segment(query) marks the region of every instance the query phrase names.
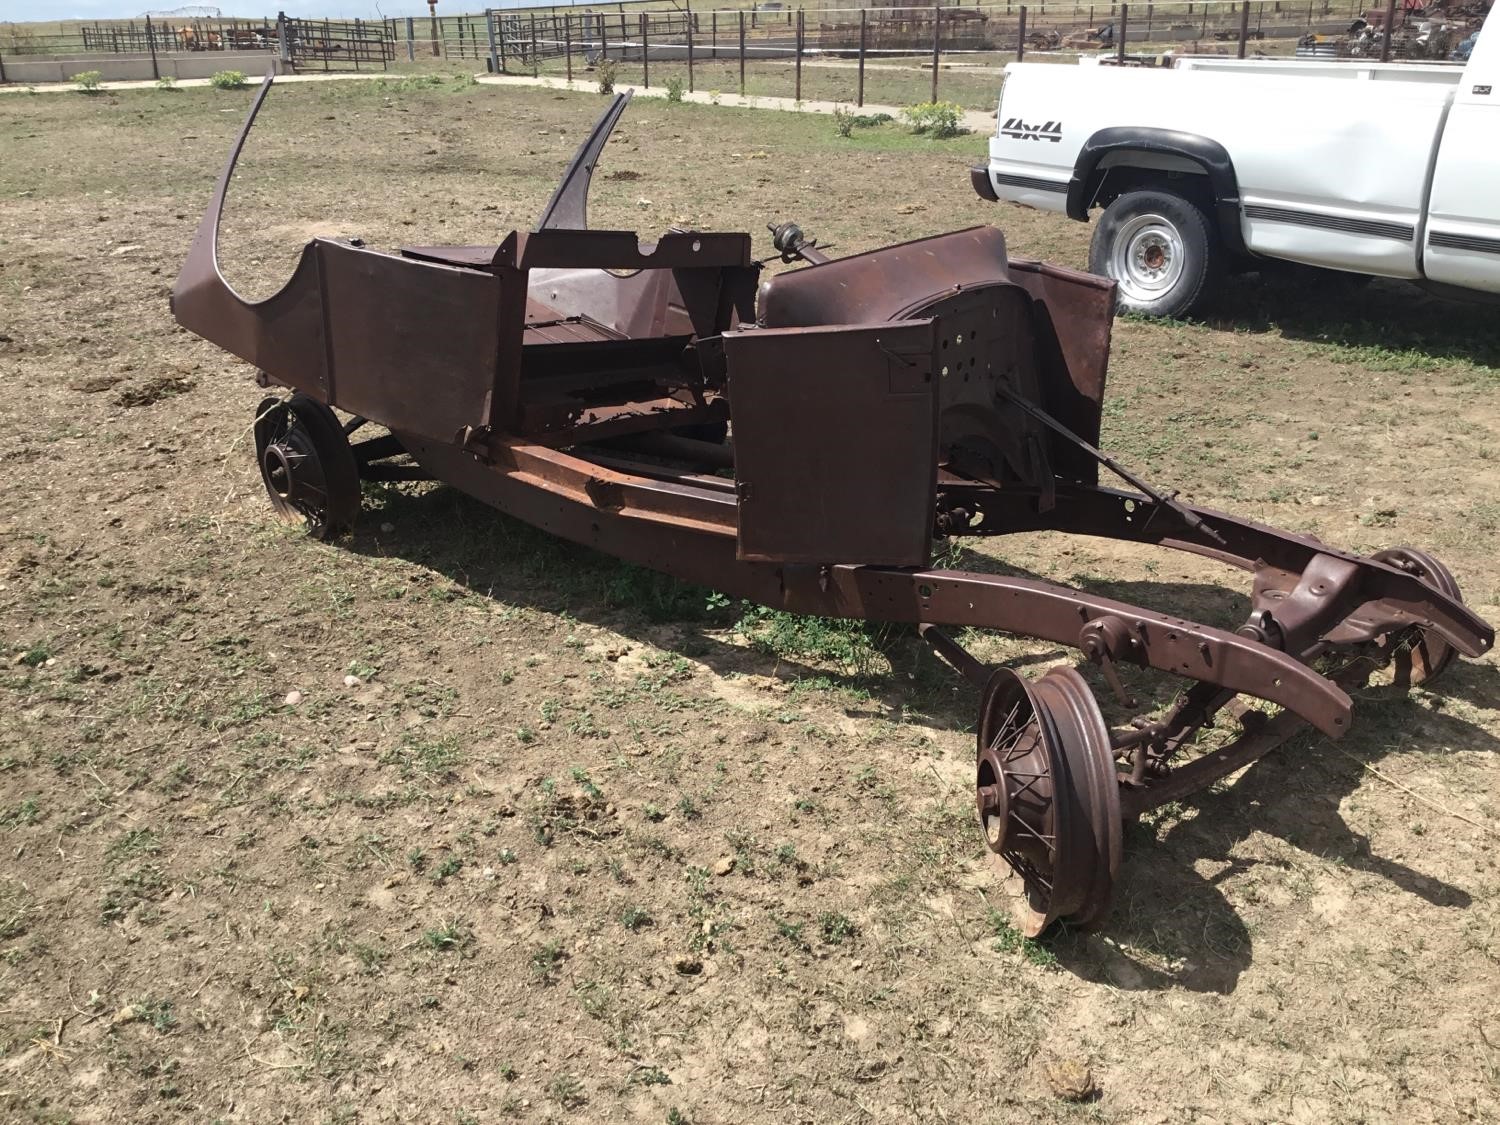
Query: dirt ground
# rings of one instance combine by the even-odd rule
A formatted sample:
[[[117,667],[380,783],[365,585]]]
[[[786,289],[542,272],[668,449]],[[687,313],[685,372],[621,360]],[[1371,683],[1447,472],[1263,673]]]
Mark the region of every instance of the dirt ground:
[[[1101,932],[1020,941],[984,856],[971,799],[975,697],[902,631],[873,632],[771,617],[561,544],[440,486],[370,488],[357,535],[327,547],[273,521],[251,455],[252,371],[172,324],[166,297],[249,93],[149,93],[0,99],[0,616],[0,1106],[11,1121],[1217,1121],[1460,1121],[1500,1117],[1499,680],[1494,659],[1459,664],[1430,692],[1367,692],[1343,741],[1304,738],[1222,786],[1131,827],[1114,914]],[[1347,292],[1247,276],[1206,323],[1117,322],[1103,441],[1126,461],[1189,497],[1364,551],[1409,542],[1439,553],[1481,613],[1500,618],[1500,334],[1493,313],[1438,303],[1393,283]],[[311,233],[359,235],[372,244],[484,241],[532,221],[602,102],[596,95],[405,82],[276,90],[230,195],[225,271],[248,294],[275,291]],[[983,137],[935,144],[885,127],[838,139],[828,118],[647,102],[631,108],[596,177],[593,224],[658,232],[670,223],[755,232],[791,216],[844,252],[978,222],[1003,226],[1015,253],[1082,265],[1089,228],[974,198],[965,171]],[[974,566],[1006,566],[1231,624],[1246,612],[1245,583],[1211,564],[1097,542],[1031,537],[972,546]],[[974,637],[982,654],[1035,672],[1069,654],[1005,637]],[[1098,1093],[1079,1102],[1062,1095],[1085,1068]]]

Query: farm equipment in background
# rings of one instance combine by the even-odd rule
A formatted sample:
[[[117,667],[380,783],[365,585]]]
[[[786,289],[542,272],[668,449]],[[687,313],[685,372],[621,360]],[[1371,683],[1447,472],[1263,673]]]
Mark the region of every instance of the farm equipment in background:
[[[1443,60],[1466,61],[1490,7],[1488,2],[1461,4],[1436,3],[1425,6],[1417,0],[1402,0],[1391,21],[1391,57],[1406,60]],[[1297,40],[1296,56],[1300,58],[1380,58],[1382,53],[1386,16],[1383,6],[1367,10],[1351,23],[1346,35],[1308,34]]]
[[[1464,606],[1454,579],[1437,559],[1411,548],[1357,557],[1316,540],[1181,502],[1098,449],[1115,295],[1112,281],[1008,255],[999,230],[976,227],[834,259],[789,223],[774,227],[776,253],[800,267],[766,278],[745,234],[673,229],[651,244],[626,231],[588,230],[586,210],[591,173],[630,95],[617,97],[580,148],[535,228],[483,246],[416,246],[385,254],[351,241],[314,238],[286,286],[260,303],[240,299],[218,271],[217,232],[231,173],[272,80],[266,79],[230,155],[172,294],[178,322],[259,368],[259,383],[294,392],[261,402],[254,423],[258,463],[274,509],[326,539],[354,525],[363,480],[438,479],[547,532],[698,585],[795,613],[908,624],[980,691],[974,794],[985,845],[999,874],[1014,882],[1020,927],[1034,935],[1056,920],[1097,927],[1108,917],[1126,820],[1209,786],[1309,728],[1336,739],[1350,728],[1353,687],[1384,666],[1403,684],[1431,682],[1460,654],[1477,657],[1492,646],[1493,630]],[[1041,580],[933,566],[935,540],[1041,531],[1089,535],[1192,552],[1249,574],[1252,612],[1232,631]],[[980,662],[953,638],[953,628],[998,629],[1075,649],[1126,709],[1136,706],[1120,672],[1148,668],[1183,684],[1173,705],[1112,730],[1079,669],[1058,666],[1035,678]],[[1191,757],[1193,739],[1216,726],[1215,747]],[[1124,487],[1101,485],[1101,467]],[[357,438],[373,422],[387,432]]]
[[[1112,22],[1097,27],[1080,29],[1066,35],[1061,44],[1064,48],[1071,50],[1090,50],[1111,48],[1114,44],[1115,28]]]

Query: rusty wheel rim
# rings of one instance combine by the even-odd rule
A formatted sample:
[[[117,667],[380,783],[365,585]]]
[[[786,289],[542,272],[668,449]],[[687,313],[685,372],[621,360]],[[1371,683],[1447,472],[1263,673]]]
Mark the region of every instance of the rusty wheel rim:
[[[258,405],[254,427],[258,465],[273,509],[282,522],[304,524],[315,539],[329,539],[352,527],[359,504],[359,473],[346,437],[329,408],[298,394],[287,400],[267,398]]]
[[[1403,688],[1431,682],[1446,670],[1457,656],[1457,651],[1434,631],[1417,626],[1385,637],[1379,646],[1394,670],[1394,682]],[[1378,552],[1372,556],[1374,560],[1407,571],[1435,589],[1461,602],[1462,595],[1455,578],[1445,565],[1425,551],[1408,547],[1397,547]]]
[[[980,715],[976,773],[976,801],[985,843],[998,875],[1019,893],[1012,898],[1017,926],[1026,936],[1035,937],[1057,919],[1082,928],[1097,926],[1108,914],[1122,847],[1118,784],[1107,727],[1087,684],[1074,668],[1056,668],[1032,683],[1009,669],[997,669],[987,688]]]

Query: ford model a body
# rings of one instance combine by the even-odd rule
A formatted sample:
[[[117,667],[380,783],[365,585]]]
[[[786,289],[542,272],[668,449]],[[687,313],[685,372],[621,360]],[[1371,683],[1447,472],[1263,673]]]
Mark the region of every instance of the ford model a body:
[[[179,322],[260,368],[262,381],[297,393],[263,402],[255,422],[259,462],[274,506],[325,537],[353,524],[361,479],[438,478],[547,531],[644,566],[792,612],[908,623],[981,690],[975,793],[985,840],[999,870],[1019,878],[1021,923],[1034,934],[1056,919],[1089,926],[1105,918],[1120,858],[1122,821],[1199,789],[1253,761],[1307,726],[1337,738],[1350,726],[1349,686],[1390,663],[1403,683],[1432,679],[1456,656],[1486,652],[1494,633],[1463,605],[1453,578],[1436,559],[1410,548],[1358,558],[1313,540],[1186,504],[1151,487],[1096,449],[1113,307],[1111,282],[1006,255],[1000,232],[981,227],[832,260],[790,223],[774,229],[776,250],[802,267],[762,281],[748,235],[675,230],[646,246],[632,233],[586,229],[586,198],[593,166],[629,95],[616,99],[582,146],[535,230],[486,246],[415,246],[390,255],[338,240],[313,240],[285,288],[260,304],[239,299],[216,267],[216,232],[229,179],[268,79],[223,173],[173,294]],[[931,567],[933,539],[1047,530],[1102,536],[1195,552],[1251,573],[1253,612],[1235,632],[1039,581]],[[1080,672],[1058,667],[1035,679],[981,664],[942,631],[945,626],[989,627],[1077,648],[1129,707],[1115,665],[1148,666],[1185,683],[1166,712],[1111,731]],[[1185,746],[1212,724],[1233,724],[1227,744],[1193,758]],[[368,419],[390,431],[351,445],[349,438]],[[1101,465],[1130,487],[1101,486]]]

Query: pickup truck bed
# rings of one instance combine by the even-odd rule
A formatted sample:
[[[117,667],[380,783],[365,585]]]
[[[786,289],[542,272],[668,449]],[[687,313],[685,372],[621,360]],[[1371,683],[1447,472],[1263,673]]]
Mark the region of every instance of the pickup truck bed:
[[[1091,251],[1091,269],[1117,278],[1125,307],[1167,315],[1190,312],[1209,296],[1218,275],[1268,257],[1350,272],[1500,292],[1500,94],[1500,37],[1481,35],[1467,65],[1181,58],[1168,70],[1022,63],[1009,66],[987,167],[975,170],[975,187],[985,196],[1063,212],[1086,222],[1094,208],[1104,208]]]

